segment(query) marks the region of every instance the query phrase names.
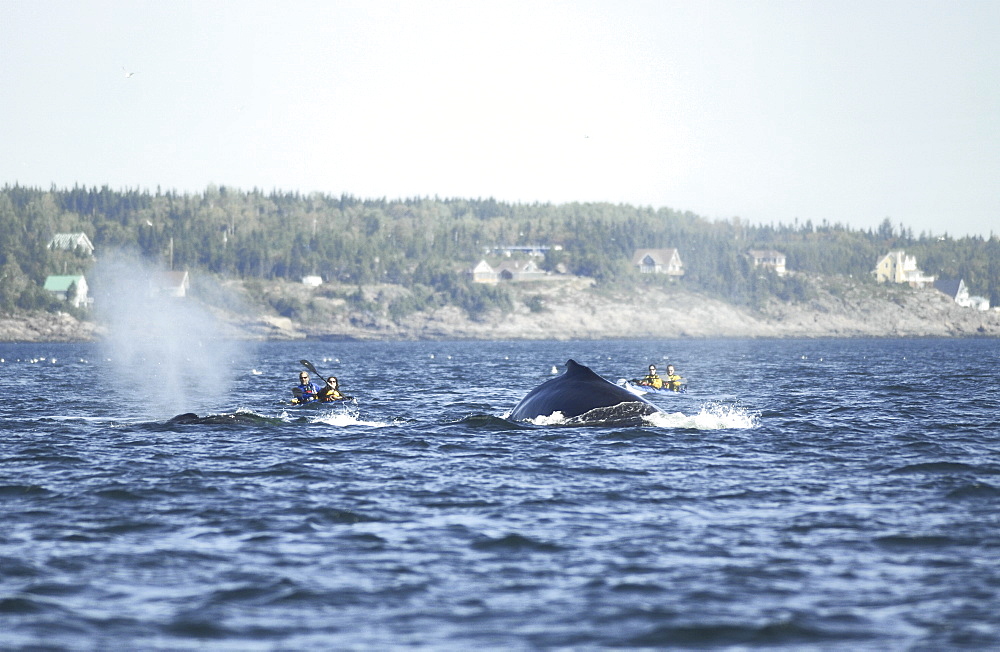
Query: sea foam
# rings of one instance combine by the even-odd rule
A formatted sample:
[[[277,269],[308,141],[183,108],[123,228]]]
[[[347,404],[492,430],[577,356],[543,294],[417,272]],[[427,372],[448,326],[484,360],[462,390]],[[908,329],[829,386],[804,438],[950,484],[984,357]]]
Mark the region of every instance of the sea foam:
[[[647,416],[645,420],[655,427],[706,430],[749,429],[757,427],[760,422],[759,414],[744,407],[739,406],[711,403],[702,406],[697,414],[687,415],[680,412],[666,413],[655,413]]]

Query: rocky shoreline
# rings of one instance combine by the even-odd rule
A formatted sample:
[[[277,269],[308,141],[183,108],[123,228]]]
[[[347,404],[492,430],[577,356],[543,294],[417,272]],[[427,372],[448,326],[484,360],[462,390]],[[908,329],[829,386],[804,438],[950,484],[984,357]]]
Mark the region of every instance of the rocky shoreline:
[[[80,320],[67,313],[52,313],[37,311],[26,312],[0,316],[0,342],[69,342],[92,341],[99,339],[102,335],[102,328],[93,321]]]
[[[809,302],[794,303],[773,301],[754,311],[676,287],[659,287],[627,292],[601,291],[582,278],[573,283],[533,284],[513,290],[516,308],[508,313],[492,312],[472,320],[456,306],[415,313],[398,322],[379,314],[349,310],[343,303],[332,302],[319,319],[302,322],[260,310],[238,314],[210,308],[224,337],[249,340],[511,340],[731,338],[910,337],[1000,337],[1000,312],[993,310],[984,312],[962,307],[935,290],[850,284],[823,287]],[[94,341],[106,336],[108,330],[96,322],[78,320],[67,313],[32,313],[0,317],[0,342]]]

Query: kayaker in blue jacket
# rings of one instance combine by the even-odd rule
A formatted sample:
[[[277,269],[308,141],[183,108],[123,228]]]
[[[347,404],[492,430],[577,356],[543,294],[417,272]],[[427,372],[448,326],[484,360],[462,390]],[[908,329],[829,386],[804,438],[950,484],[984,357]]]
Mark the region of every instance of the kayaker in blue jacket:
[[[305,403],[318,400],[320,388],[316,383],[310,382],[308,373],[301,372],[299,378],[300,384],[292,388],[293,398],[291,402],[294,404]]]

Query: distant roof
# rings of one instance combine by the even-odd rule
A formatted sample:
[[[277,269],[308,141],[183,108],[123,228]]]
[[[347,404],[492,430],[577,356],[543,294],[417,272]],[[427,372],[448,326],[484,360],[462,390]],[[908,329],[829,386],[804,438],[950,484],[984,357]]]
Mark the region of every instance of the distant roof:
[[[49,248],[71,250],[77,247],[81,247],[92,253],[94,249],[93,244],[85,233],[81,232],[77,233],[59,233],[55,234],[49,243]]]
[[[185,286],[189,284],[189,275],[187,271],[166,271],[159,273],[159,285],[162,287],[179,287],[183,285]]]
[[[534,271],[538,269],[537,264],[532,260],[502,260],[495,268],[497,272],[506,271],[513,272]]]
[[[69,287],[74,283],[78,284],[84,279],[84,275],[55,275],[46,277],[44,288],[47,291],[62,292],[68,291]]]
[[[963,282],[963,279],[941,279],[934,281],[934,287],[938,290],[952,298],[956,298]]]
[[[493,272],[494,270],[490,265],[485,259],[481,259],[472,270],[474,272]]]
[[[632,265],[639,265],[647,255],[657,264],[668,264],[677,251],[677,248],[667,248],[665,249],[637,249],[633,256]]]

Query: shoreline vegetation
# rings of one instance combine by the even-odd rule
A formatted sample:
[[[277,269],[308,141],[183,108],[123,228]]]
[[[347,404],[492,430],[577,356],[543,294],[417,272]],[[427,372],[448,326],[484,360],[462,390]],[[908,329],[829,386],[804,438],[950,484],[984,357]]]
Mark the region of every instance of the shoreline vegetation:
[[[822,337],[1000,337],[1000,313],[959,306],[953,299],[966,294],[981,305],[1000,305],[1000,235],[962,237],[913,231],[886,218],[877,229],[857,230],[840,223],[750,224],[741,219],[709,220],[687,211],[606,203],[524,204],[485,199],[439,198],[377,199],[210,186],[201,194],[83,187],[41,189],[9,184],[0,189],[0,341],[83,341],[120,336],[113,323],[154,338],[166,328],[179,329],[178,317],[190,307],[214,317],[197,335],[249,340],[438,340]],[[950,293],[952,298],[928,285],[935,278]]]
[[[351,293],[352,300],[338,297],[337,288],[327,287],[322,291],[298,283],[273,281],[263,289],[270,301],[251,300],[242,281],[223,281],[208,291],[177,299],[211,315],[218,337],[246,341],[283,340],[570,340],[716,338],[1000,337],[1000,312],[964,308],[936,290],[867,283],[837,277],[811,280],[810,299],[801,302],[771,299],[754,308],[736,305],[674,284],[612,288],[596,285],[588,278],[575,278],[564,282],[510,284],[511,306],[506,310],[491,308],[474,315],[451,305],[394,316],[389,308],[407,289],[391,285],[343,286],[341,294]],[[24,311],[0,316],[0,342],[67,342],[98,341],[109,335],[107,326],[95,320],[78,318],[66,312]],[[217,300],[219,291],[230,297],[225,303]],[[281,314],[273,305],[293,306]]]

